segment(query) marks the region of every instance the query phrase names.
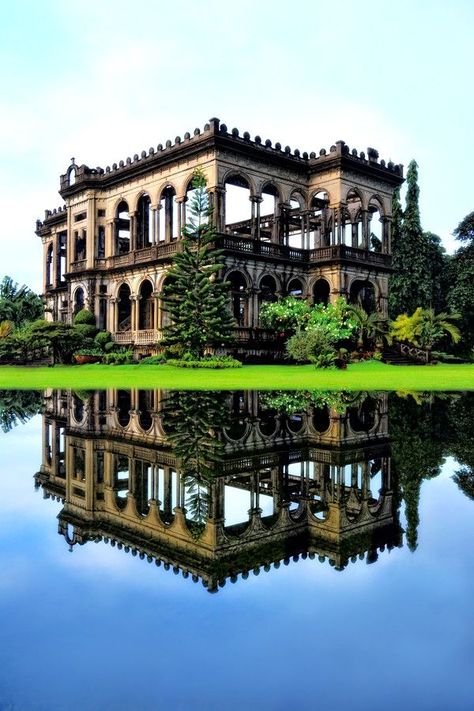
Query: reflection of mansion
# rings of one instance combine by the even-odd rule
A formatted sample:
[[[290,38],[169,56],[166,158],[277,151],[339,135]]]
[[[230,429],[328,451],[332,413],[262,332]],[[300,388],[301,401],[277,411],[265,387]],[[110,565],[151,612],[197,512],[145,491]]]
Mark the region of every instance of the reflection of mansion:
[[[159,297],[172,256],[180,249],[180,232],[187,219],[187,205],[194,169],[199,166],[205,171],[220,246],[226,258],[223,276],[231,282],[232,306],[237,324],[236,336],[244,349],[256,349],[273,336],[259,328],[259,305],[280,295],[293,294],[317,303],[333,301],[340,295],[387,315],[388,278],[391,270],[390,224],[392,192],[403,181],[402,166],[378,159],[378,152],[369,148],[366,154],[352,150],[342,141],[317,154],[295,150],[228,128],[217,119],[211,119],[204,129],[178,137],[104,169],[76,165],[74,160],[61,178],[60,193],[66,204],[57,210],[46,211],[44,222],[38,221],[36,231],[44,244],[44,295],[48,318],[70,322],[74,313],[85,305],[95,313],[98,327],[112,331],[115,341],[152,350],[158,345],[165,317]]]
[[[211,592],[231,580],[304,558],[318,558],[340,569],[359,558],[371,563],[377,559],[378,551],[401,544],[396,487],[392,481],[388,432],[386,395],[349,405],[344,415],[327,408],[309,408],[302,415],[284,416],[267,407],[262,396],[254,392],[219,394],[229,415],[224,427],[211,429],[221,452],[210,464],[213,473],[204,480],[185,472],[166,431],[166,393],[157,391],[101,391],[84,400],[64,390],[46,396],[43,424],[43,463],[35,479],[46,495],[64,502],[59,517],[59,531],[71,546],[99,540],[198,580]],[[187,398],[200,398],[199,393],[188,393]]]

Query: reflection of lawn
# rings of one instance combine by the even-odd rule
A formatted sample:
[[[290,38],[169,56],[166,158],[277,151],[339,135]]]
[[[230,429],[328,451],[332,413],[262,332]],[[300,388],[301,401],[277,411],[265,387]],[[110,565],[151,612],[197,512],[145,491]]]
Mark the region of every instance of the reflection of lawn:
[[[390,366],[375,361],[350,365],[346,371],[336,370],[317,370],[312,366],[264,365],[249,365],[239,369],[219,370],[203,370],[181,369],[169,366],[112,366],[94,365],[67,367],[59,366],[52,368],[0,367],[0,389],[33,388],[41,389],[49,387],[81,389],[115,388],[214,389],[289,389],[396,390],[459,390],[474,389],[474,365]]]

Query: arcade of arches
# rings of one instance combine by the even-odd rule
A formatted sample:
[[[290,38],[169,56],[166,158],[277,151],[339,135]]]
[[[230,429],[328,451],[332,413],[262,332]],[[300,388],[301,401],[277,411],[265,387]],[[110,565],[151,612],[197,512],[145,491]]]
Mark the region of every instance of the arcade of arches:
[[[157,146],[104,169],[71,163],[61,177],[60,190],[65,206],[46,213],[44,221],[37,220],[36,232],[43,242],[43,279],[47,318],[60,318],[70,323],[81,305],[96,313],[98,328],[106,324],[116,342],[133,347],[143,345],[156,353],[167,317],[158,298],[174,255],[181,247],[182,229],[189,219],[189,206],[193,193],[193,174],[198,167],[205,174],[217,244],[222,250],[224,265],[222,276],[230,281],[231,307],[236,320],[236,338],[242,351],[256,353],[267,349],[271,338],[259,327],[259,312],[262,304],[290,294],[313,303],[334,303],[339,296],[386,316],[388,311],[388,281],[391,270],[391,209],[393,190],[403,182],[402,166],[380,160],[374,148],[362,153],[338,140],[332,147],[308,154],[240,132],[213,118],[202,129]]]

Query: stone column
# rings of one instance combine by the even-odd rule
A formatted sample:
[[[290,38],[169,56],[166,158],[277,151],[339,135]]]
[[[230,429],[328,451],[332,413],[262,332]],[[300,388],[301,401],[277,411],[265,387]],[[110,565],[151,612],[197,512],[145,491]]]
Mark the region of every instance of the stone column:
[[[358,248],[358,222],[356,221],[351,223],[351,246],[354,248]]]
[[[151,206],[151,243],[153,246],[155,245],[157,240],[156,234],[156,213],[157,209],[156,206]]]
[[[386,254],[391,254],[391,218],[386,216],[381,218],[382,226],[382,252]]]
[[[108,220],[106,224],[105,239],[105,258],[110,257],[114,254],[115,250],[114,240],[115,236],[115,220]]]
[[[130,226],[130,252],[137,250],[137,218],[136,220],[137,212],[135,211],[133,212],[129,212]]]
[[[367,250],[369,249],[370,221],[368,213],[368,210],[361,210],[362,218],[362,245],[363,249]]]
[[[156,219],[155,233],[156,239],[156,244],[160,244],[160,219],[162,207],[161,203],[158,203],[156,207],[155,219]]]
[[[133,333],[139,330],[139,303],[140,295],[131,295],[130,299],[131,299],[132,303],[131,316],[131,329]]]

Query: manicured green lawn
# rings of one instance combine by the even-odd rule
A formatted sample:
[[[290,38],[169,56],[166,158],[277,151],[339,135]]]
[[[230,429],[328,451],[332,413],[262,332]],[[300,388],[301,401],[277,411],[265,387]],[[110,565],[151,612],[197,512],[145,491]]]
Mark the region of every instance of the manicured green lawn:
[[[167,366],[109,366],[97,365],[45,368],[37,368],[0,366],[0,389],[42,389],[50,387],[80,389],[129,388],[200,389],[218,390],[223,389],[267,389],[378,390],[474,390],[474,365],[392,366],[376,362],[365,362],[351,365],[346,371],[336,370],[318,370],[311,366],[269,365],[251,365],[236,369],[223,370],[183,369]]]

